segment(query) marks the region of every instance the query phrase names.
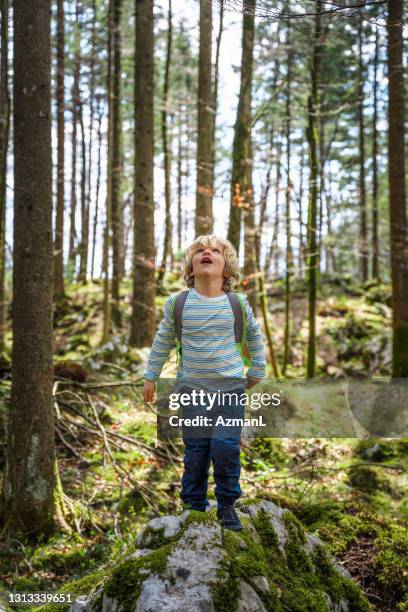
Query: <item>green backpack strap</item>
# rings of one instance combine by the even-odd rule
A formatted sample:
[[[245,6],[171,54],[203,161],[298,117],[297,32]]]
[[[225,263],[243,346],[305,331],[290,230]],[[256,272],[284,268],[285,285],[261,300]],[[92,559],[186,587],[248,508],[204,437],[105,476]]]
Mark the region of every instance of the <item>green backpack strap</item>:
[[[235,341],[244,364],[250,367],[252,364],[250,352],[246,339],[246,307],[239,293],[233,292],[226,292],[232,310],[234,315],[234,327]],[[174,302],[173,309],[173,313],[175,325],[177,364],[181,364],[182,358],[181,340],[182,332],[182,314],[186,300],[190,290],[185,290],[178,293]]]
[[[173,307],[173,313],[175,325],[176,344],[177,364],[181,364],[182,355],[181,352],[181,345],[182,323],[182,314],[187,297],[189,293],[189,290],[184,290],[179,293],[176,298]]]
[[[244,364],[250,367],[252,363],[250,352],[246,339],[246,307],[239,293],[233,292],[226,292],[235,318],[234,325],[235,341]]]

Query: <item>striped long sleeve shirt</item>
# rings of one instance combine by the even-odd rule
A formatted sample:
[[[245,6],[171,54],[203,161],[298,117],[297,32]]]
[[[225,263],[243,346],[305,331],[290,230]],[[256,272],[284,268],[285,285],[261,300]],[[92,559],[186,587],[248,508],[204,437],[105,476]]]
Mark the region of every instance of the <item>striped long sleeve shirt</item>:
[[[208,379],[216,379],[217,387],[225,390],[245,386],[246,379],[243,362],[235,342],[234,325],[234,316],[227,295],[212,297],[203,296],[193,288],[189,291],[182,315],[182,335],[181,339],[182,355],[182,362],[176,374],[176,380],[182,383],[193,380],[213,389],[214,385],[208,385]],[[164,315],[154,339],[147,367],[144,373],[145,378],[155,381],[159,378],[163,366],[175,344],[175,324],[173,310],[177,294],[172,294],[165,302]],[[247,341],[251,355],[252,365],[246,375],[262,379],[265,374],[265,358],[263,337],[260,325],[256,320],[245,294],[241,294],[246,308],[247,322]]]

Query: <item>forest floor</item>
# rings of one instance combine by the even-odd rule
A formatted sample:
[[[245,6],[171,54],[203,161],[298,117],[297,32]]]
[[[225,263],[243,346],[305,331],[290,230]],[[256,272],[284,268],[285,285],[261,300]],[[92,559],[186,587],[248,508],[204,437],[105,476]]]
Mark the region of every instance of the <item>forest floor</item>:
[[[132,287],[129,280],[123,284],[121,305],[124,324],[106,344],[100,345],[102,326],[102,282],[67,288],[67,300],[55,313],[55,353],[56,440],[66,519],[70,529],[35,545],[21,538],[0,541],[0,591],[54,590],[71,581],[77,580],[104,564],[109,568],[145,522],[158,514],[176,512],[180,506],[179,493],[182,470],[182,444],[180,440],[164,442],[157,439],[155,410],[142,401],[143,371],[149,350],[129,347],[128,334]],[[309,438],[244,439],[242,446],[242,486],[246,497],[266,497],[286,503],[311,531],[319,534],[336,557],[361,585],[376,611],[408,611],[407,529],[408,505],[407,495],[408,439]],[[390,288],[385,285],[367,285],[364,289],[354,288],[347,278],[322,279],[318,309],[318,373],[338,380],[345,376],[389,375],[391,360],[391,329]],[[294,289],[292,307],[291,362],[286,375],[293,378],[304,376],[304,358],[307,335],[305,286],[300,282]],[[0,371],[0,470],[4,470],[5,426],[10,390],[10,352],[1,356]],[[270,313],[278,359],[282,360],[283,316],[283,290],[278,281],[270,292]],[[160,319],[166,295],[180,288],[180,278],[168,275],[165,280],[165,294],[157,298],[157,311]],[[171,355],[163,376],[175,376],[175,355]]]

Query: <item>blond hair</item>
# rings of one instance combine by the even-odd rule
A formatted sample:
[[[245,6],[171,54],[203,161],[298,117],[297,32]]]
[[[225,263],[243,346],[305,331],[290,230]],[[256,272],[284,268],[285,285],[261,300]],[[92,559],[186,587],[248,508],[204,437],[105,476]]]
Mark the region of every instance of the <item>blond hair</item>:
[[[235,289],[239,282],[239,266],[238,257],[235,249],[229,240],[220,238],[213,234],[204,235],[198,236],[191,245],[187,247],[185,254],[184,271],[184,280],[189,288],[194,287],[194,276],[190,276],[192,269],[192,261],[198,247],[202,247],[213,246],[216,242],[224,247],[223,257],[225,261],[224,272],[228,276],[223,278],[223,282],[222,289],[227,292]]]

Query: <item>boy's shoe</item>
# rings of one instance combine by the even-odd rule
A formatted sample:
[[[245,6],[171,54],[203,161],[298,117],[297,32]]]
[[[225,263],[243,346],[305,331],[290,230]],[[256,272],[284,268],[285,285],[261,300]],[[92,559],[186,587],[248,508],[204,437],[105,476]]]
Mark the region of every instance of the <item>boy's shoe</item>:
[[[227,529],[235,531],[241,531],[243,528],[235,509],[233,505],[223,506],[217,509],[217,518],[220,520],[221,526]]]

